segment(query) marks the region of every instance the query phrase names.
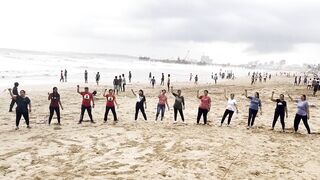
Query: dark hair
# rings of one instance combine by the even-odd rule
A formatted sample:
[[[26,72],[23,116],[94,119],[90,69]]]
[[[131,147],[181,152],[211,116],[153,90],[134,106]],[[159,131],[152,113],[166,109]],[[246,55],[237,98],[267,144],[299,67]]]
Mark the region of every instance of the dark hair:
[[[96,96],[97,92],[96,90],[91,93],[95,96]]]
[[[114,90],[112,89],[107,90],[110,92]]]
[[[57,87],[53,87],[53,91],[54,90],[56,89],[57,91]]]
[[[144,95],[144,91],[141,89],[138,91],[142,92],[142,95]]]
[[[306,95],[304,94],[301,95],[304,97],[305,101],[306,99]]]
[[[87,87],[83,88],[86,89],[90,89]]]
[[[204,90],[204,92],[209,93],[208,90]]]
[[[14,86],[19,86],[19,84],[20,83],[16,82],[15,81]]]
[[[20,92],[26,93],[26,91],[24,90],[20,90]]]
[[[258,99],[259,99],[259,92],[255,92]]]

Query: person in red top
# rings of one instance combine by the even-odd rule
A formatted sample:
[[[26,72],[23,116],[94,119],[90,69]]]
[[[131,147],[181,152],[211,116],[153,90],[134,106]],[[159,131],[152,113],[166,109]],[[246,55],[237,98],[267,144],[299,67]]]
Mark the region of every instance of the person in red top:
[[[119,107],[119,106],[116,100],[116,96],[115,98],[112,88],[111,90],[110,88],[108,94],[106,94],[107,90],[106,88],[103,96],[106,98],[106,109],[104,119],[104,123],[108,122],[107,121],[108,114],[111,109],[114,118],[114,122],[117,122],[118,121],[117,116],[115,109],[115,105],[116,105],[118,109]]]
[[[159,97],[158,95],[159,101],[157,106],[157,110],[155,122],[156,124],[159,115],[161,110],[161,121],[162,121],[164,116],[165,110],[165,105],[167,105],[168,109],[169,110],[170,110],[167,100],[167,98],[165,94],[166,94],[166,90],[164,88],[160,93]]]
[[[198,109],[197,124],[199,124],[201,117],[203,114],[204,124],[207,124],[207,115],[210,110],[211,106],[211,99],[208,95],[208,90],[204,90],[204,95],[199,96],[199,89],[197,92],[197,98],[200,99],[200,104]]]
[[[50,102],[49,111],[50,109],[50,114],[48,123],[50,126],[51,122],[54,112],[55,111],[57,116],[58,124],[58,125],[62,125],[60,123],[60,105],[62,110],[63,110],[63,107],[60,100],[60,93],[59,95],[57,87],[54,87],[52,93],[48,93],[48,100],[52,101]]]
[[[85,91],[84,92],[80,92],[79,88],[81,87],[78,84],[77,87],[77,93],[78,93],[83,97],[81,109],[81,114],[80,119],[78,123],[79,124],[81,124],[83,120],[83,117],[86,109],[90,118],[91,123],[96,123],[93,121],[92,114],[92,109],[95,105],[92,93],[89,92],[89,88],[87,87],[85,87]],[[92,107],[91,106],[91,101],[92,103]]]

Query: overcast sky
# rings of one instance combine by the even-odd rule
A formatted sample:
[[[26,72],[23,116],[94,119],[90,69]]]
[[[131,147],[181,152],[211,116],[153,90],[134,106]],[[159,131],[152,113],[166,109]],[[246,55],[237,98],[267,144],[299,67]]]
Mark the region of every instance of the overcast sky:
[[[0,2],[0,48],[12,48],[32,50],[88,52],[110,53],[165,58],[184,58],[190,49],[190,54],[188,58],[200,59],[201,55],[208,55],[215,61],[223,62],[240,63],[255,60],[265,61],[286,59],[292,63],[308,62],[313,63],[320,62],[320,1],[313,0],[197,0],[77,0],[9,0]]]

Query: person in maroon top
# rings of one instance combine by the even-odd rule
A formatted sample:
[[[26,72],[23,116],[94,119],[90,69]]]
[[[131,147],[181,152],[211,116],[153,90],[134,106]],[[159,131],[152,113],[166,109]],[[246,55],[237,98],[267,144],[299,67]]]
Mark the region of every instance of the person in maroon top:
[[[93,121],[92,114],[92,107],[93,109],[95,105],[92,93],[89,92],[89,88],[87,87],[85,87],[85,91],[84,92],[80,92],[79,88],[81,87],[78,84],[77,86],[77,93],[78,93],[83,97],[81,109],[81,114],[80,119],[78,123],[79,124],[81,124],[82,123],[85,111],[87,110],[88,114],[90,118],[91,123],[96,123]],[[92,101],[92,105],[91,107],[91,103]]]
[[[48,123],[50,126],[52,118],[54,114],[54,110],[56,112],[58,123],[58,125],[62,125],[60,123],[60,106],[63,111],[63,107],[60,100],[60,93],[59,95],[57,87],[54,87],[52,93],[48,93],[48,100],[52,101],[50,102],[49,111],[50,109],[50,114]]]
[[[114,119],[115,123],[116,122],[118,121],[117,116],[115,109],[115,105],[116,105],[118,109],[119,107],[119,106],[116,100],[116,96],[115,98],[114,93],[112,89],[109,89],[108,95],[107,93],[106,95],[107,90],[106,88],[103,96],[106,98],[106,109],[104,119],[104,123],[108,122],[107,121],[108,114],[111,109]]]
[[[211,106],[211,99],[208,95],[208,90],[204,90],[204,95],[199,96],[199,89],[197,92],[197,98],[201,101],[198,109],[197,124],[199,124],[202,114],[203,116],[205,126],[207,123],[207,115],[210,110]]]

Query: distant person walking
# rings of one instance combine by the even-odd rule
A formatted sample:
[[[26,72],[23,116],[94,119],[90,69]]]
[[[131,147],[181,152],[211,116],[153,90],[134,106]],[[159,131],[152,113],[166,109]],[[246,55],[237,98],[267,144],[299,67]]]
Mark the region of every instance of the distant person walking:
[[[192,81],[193,77],[193,75],[194,74],[190,73],[189,81]]]
[[[97,72],[95,80],[96,80],[96,83],[98,87],[99,85],[100,77],[100,73],[98,72]]]
[[[114,88],[114,92],[118,95],[119,89],[119,81],[116,75],[113,81]]]
[[[152,89],[153,88],[154,88],[156,81],[154,75],[151,80]]]
[[[12,89],[8,88],[11,97],[15,100],[17,105],[16,110],[16,128],[14,129],[18,130],[19,129],[19,125],[22,115],[25,120],[27,127],[28,128],[30,129],[31,128],[29,124],[29,112],[31,112],[31,100],[26,96],[26,92],[23,90],[20,91],[20,95],[15,95],[12,93]]]
[[[132,75],[130,70],[129,72],[129,77],[128,75],[129,81],[129,83],[131,83]]]
[[[17,81],[16,83],[15,81],[14,86],[12,90],[12,92],[14,96],[18,96],[19,95],[18,90],[19,83]],[[16,99],[15,98],[11,98],[11,102],[9,108],[9,112],[12,112],[12,110],[16,102]]]
[[[160,85],[163,86],[164,84],[164,73],[162,73],[161,80],[161,81]]]
[[[168,74],[167,87],[169,93],[170,91],[170,85],[171,83],[170,78],[170,74]]]
[[[217,84],[218,76],[219,75],[215,74],[213,80],[214,78],[215,84]]]
[[[63,70],[61,70],[60,77],[60,82],[64,82],[64,75]]]
[[[87,70],[85,70],[84,75],[85,83],[88,83],[88,74]]]
[[[125,86],[126,88],[126,81],[125,76],[126,75],[122,74],[122,88],[124,93],[126,89]]]
[[[198,75],[196,75],[195,78],[195,83],[197,86],[198,82]]]
[[[64,73],[65,82],[67,82],[67,78],[68,74],[66,69],[65,68]]]
[[[50,125],[51,123],[52,117],[53,119],[54,112],[56,112],[57,117],[58,125],[61,125],[60,118],[60,106],[63,111],[63,108],[62,104],[60,100],[60,93],[59,95],[57,87],[54,87],[52,93],[48,93],[48,100],[50,100],[50,104],[49,109],[50,112],[48,124]]]

